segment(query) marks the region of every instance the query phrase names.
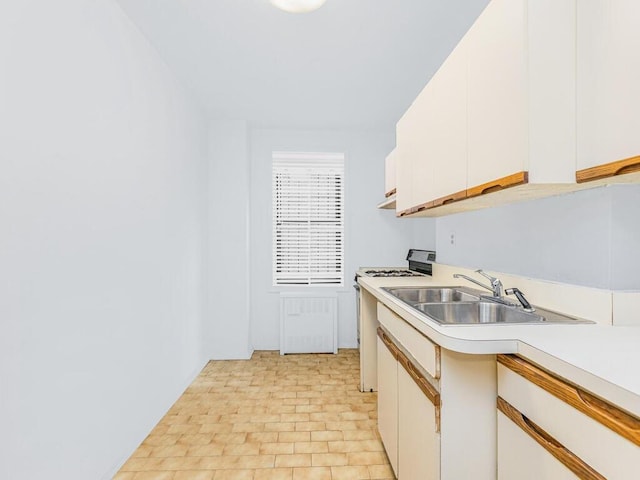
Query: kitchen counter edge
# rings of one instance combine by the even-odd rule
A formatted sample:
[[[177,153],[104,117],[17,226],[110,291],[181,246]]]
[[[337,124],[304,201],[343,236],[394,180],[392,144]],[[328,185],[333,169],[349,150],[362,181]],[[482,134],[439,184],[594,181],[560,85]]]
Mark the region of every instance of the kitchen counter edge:
[[[470,354],[518,354],[541,366],[640,417],[640,374],[636,366],[640,366],[640,327],[589,325],[497,325],[441,326],[381,289],[386,286],[434,286],[439,284],[429,277],[399,279],[359,277],[358,282],[365,290],[431,340],[442,347],[455,352]]]

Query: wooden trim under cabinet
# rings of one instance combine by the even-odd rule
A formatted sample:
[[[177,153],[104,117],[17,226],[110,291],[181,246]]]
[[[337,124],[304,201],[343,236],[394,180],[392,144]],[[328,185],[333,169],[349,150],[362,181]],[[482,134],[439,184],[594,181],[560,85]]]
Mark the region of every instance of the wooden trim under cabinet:
[[[428,380],[413,364],[405,354],[398,350],[398,360],[403,367],[434,406],[439,407],[440,405],[440,394],[431,384]]]
[[[519,357],[514,355],[497,355],[497,361],[514,372],[568,404],[640,447],[640,419],[601,399],[583,390],[579,387],[559,378]]]
[[[463,190],[437,199],[431,202],[433,204],[428,208],[434,208],[458,201],[465,200],[467,197],[467,190]]]
[[[522,171],[511,175],[504,177],[473,187],[467,189],[466,194],[467,198],[478,196],[484,194],[488,194],[508,188],[528,183],[528,171]]]
[[[396,194],[396,188],[393,188],[393,189],[385,193],[385,197],[387,198],[391,196]]]
[[[417,206],[404,210],[396,214],[399,218],[400,217],[411,215],[428,209],[432,208],[433,204],[433,202],[427,202]]]
[[[553,456],[576,475],[580,480],[606,480],[606,478],[600,474],[572,452],[565,447],[540,427],[499,396],[497,399],[497,408],[501,412]]]
[[[434,386],[429,381],[424,374],[417,369],[413,363],[393,342],[382,327],[377,327],[377,335],[393,356],[405,370],[431,403],[434,405],[436,418],[435,420],[436,426],[436,432],[440,432],[440,413],[441,399],[440,394]]]
[[[377,327],[377,334],[380,339],[390,352],[394,358],[394,359],[398,360],[399,355],[401,353],[384,330],[381,327]]]
[[[640,171],[640,155],[625,159],[604,164],[576,171],[576,182],[581,183],[634,172]]]

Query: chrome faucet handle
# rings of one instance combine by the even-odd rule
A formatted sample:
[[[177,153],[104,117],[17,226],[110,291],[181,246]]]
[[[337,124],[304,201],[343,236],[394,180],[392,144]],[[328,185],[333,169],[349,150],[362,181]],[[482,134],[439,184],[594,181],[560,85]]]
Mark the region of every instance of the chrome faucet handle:
[[[497,278],[487,274],[481,269],[474,271],[481,275],[490,280],[493,291],[494,297],[501,298],[502,296],[502,290],[503,286],[501,281]]]
[[[495,277],[493,277],[484,272],[482,269],[478,269],[474,271],[477,273],[478,273],[488,279],[493,283],[494,281],[499,280]]]

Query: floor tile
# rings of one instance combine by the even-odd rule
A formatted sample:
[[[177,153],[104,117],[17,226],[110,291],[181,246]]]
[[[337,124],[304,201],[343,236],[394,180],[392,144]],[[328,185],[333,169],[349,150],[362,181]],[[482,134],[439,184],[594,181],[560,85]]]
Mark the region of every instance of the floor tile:
[[[307,468],[294,468],[293,475],[293,480],[332,480],[331,471],[330,467],[309,467]]]
[[[281,356],[278,352],[256,351],[250,361],[211,361],[160,421],[113,479],[121,480],[378,480],[394,478],[377,431],[377,394],[359,392],[359,358],[357,350],[340,350],[338,354],[296,355]]]

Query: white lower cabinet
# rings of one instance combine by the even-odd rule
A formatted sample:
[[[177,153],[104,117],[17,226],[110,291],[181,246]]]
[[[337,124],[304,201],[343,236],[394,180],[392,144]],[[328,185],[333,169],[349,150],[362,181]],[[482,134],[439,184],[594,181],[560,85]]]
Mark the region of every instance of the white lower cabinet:
[[[496,480],[496,364],[495,355],[475,355],[458,353],[441,348],[402,317],[381,303],[377,304],[377,318],[380,325],[378,332],[378,418],[380,435],[398,480],[429,480],[433,479],[452,480]]]
[[[499,411],[498,416],[498,480],[573,480],[579,478],[511,420]]]
[[[393,471],[398,479],[407,480],[417,479],[424,480],[436,480],[440,478],[439,394],[434,386],[430,384],[426,377],[406,355],[395,345],[394,340],[380,327],[378,334],[378,429]]]
[[[540,479],[630,480],[639,478],[640,464],[640,419],[593,395],[580,387],[550,373],[522,358],[512,355],[498,355],[498,476],[499,480]]]
[[[404,368],[398,368],[398,463],[400,467],[400,475],[402,479],[436,480],[440,478],[440,436],[436,419],[439,414],[436,410],[436,406],[427,397]]]
[[[378,394],[378,429],[394,473],[398,476],[398,366],[397,357],[395,351],[391,348],[379,337],[377,341],[377,348],[378,352],[377,356]]]

